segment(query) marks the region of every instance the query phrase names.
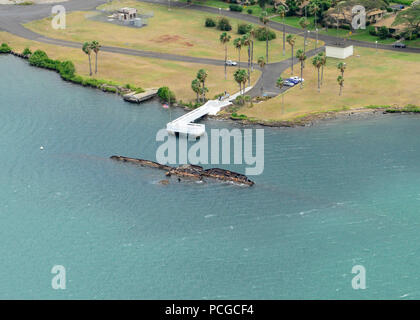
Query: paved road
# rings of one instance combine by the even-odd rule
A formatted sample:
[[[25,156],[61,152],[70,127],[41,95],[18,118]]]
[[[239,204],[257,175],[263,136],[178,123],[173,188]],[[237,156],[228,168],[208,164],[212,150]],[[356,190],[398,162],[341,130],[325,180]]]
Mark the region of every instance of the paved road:
[[[0,29],[24,38],[36,41],[73,48],[81,48],[82,44],[75,42],[49,38],[34,32],[24,27],[23,24],[35,20],[39,20],[51,15],[51,8],[58,3],[53,4],[43,4],[27,6],[7,5],[0,5]],[[139,50],[124,48],[107,46],[103,46],[102,51],[144,57],[193,63],[223,66],[225,62],[222,60],[202,58]],[[261,94],[261,88],[264,88],[264,92],[271,95],[279,94],[280,90],[275,85],[276,80],[286,69],[290,67],[291,61],[289,59],[281,62],[268,64],[265,68],[264,77],[260,78],[254,87],[249,93],[254,96]],[[65,6],[67,12],[74,11],[94,10],[98,6],[107,1],[101,0],[73,0],[61,3]],[[256,24],[260,24],[258,17],[222,10],[222,13],[227,16],[236,18]],[[219,14],[219,9],[195,5],[188,5],[188,8],[205,12]],[[334,37],[323,35],[319,35],[319,39],[327,43],[336,43],[343,40]],[[352,41],[348,41],[348,44],[374,48],[375,44],[364,42]],[[300,34],[303,30],[286,25],[285,29],[287,33]],[[276,22],[269,22],[270,28],[281,31],[283,30],[283,25]],[[167,0],[139,0],[143,2],[161,4],[167,4]],[[171,6],[179,8],[186,7],[186,3],[175,2],[171,1]],[[312,50],[307,52],[308,58],[325,48],[318,48],[318,50]],[[395,49],[389,46],[378,45],[378,48],[390,50],[401,51],[401,49]],[[420,49],[408,48],[403,51],[420,53]],[[246,63],[242,63],[241,66],[246,68]]]

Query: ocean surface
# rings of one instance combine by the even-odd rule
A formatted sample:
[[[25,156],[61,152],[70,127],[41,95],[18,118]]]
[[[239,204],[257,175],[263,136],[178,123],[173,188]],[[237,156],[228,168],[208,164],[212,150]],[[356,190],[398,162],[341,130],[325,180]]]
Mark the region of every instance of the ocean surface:
[[[56,73],[30,67],[23,61],[11,56],[0,57],[0,299],[11,299],[313,299],[392,298],[401,299],[420,298],[420,116],[391,115],[355,120],[325,122],[307,128],[265,128],[265,169],[262,175],[251,177],[257,183],[250,188],[223,183],[173,182],[166,186],[157,183],[164,178],[164,172],[111,161],[108,157],[115,154],[154,160],[158,143],[155,138],[157,131],[165,126],[170,115],[157,101],[136,105],[123,102],[120,97],[73,85],[60,80]],[[53,265],[66,267],[66,290],[54,290],[51,285]],[[366,290],[352,289],[352,267],[361,264],[366,270]],[[204,121],[207,128],[235,128],[231,122]],[[244,173],[244,164],[228,168]],[[172,111],[172,117],[184,114],[180,109]]]

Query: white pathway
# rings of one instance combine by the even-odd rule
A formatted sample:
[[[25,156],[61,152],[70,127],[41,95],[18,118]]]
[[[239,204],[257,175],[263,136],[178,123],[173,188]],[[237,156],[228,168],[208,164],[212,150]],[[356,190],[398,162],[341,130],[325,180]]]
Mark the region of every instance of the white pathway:
[[[211,100],[207,101],[204,105],[168,123],[166,128],[169,133],[175,134],[176,132],[196,136],[202,136],[205,132],[205,125],[201,124],[193,123],[193,122],[202,117],[208,114],[211,115],[215,115],[222,109],[232,104],[232,101],[242,93],[239,92],[225,99],[221,100]],[[247,92],[253,87],[247,87],[244,92]]]

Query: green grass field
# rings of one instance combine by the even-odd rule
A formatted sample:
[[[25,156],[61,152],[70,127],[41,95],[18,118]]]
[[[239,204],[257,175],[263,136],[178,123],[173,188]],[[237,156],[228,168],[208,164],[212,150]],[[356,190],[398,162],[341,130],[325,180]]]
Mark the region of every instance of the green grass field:
[[[212,97],[222,92],[227,91],[232,94],[238,92],[238,85],[233,79],[233,74],[236,68],[228,68],[228,79],[224,81],[224,68],[220,66],[212,66],[173,61],[124,55],[105,52],[100,52],[98,56],[98,74],[94,75],[93,78],[108,80],[113,81],[122,85],[129,83],[141,88],[157,88],[161,86],[169,86],[175,93],[177,98],[186,102],[194,100],[195,94],[190,87],[191,82],[195,77],[197,72],[201,67],[208,71],[208,78],[205,85],[209,88],[208,97]],[[0,31],[0,43],[6,42],[17,52],[21,52],[28,46],[33,52],[37,49],[45,50],[51,59],[70,60],[75,64],[77,74],[82,76],[89,77],[89,70],[88,57],[81,50],[42,43],[21,38],[11,34]],[[260,77],[260,71],[254,70],[251,77],[253,83]]]
[[[281,96],[272,99],[255,105],[251,108],[243,108],[237,112],[252,118],[263,120],[288,120],[312,113],[353,108],[359,108],[371,105],[386,105],[402,107],[409,104],[418,105],[420,100],[420,91],[418,85],[420,78],[419,57],[415,54],[404,53],[388,51],[363,48],[355,48],[355,55],[345,60],[347,67],[344,74],[344,81],[343,95],[339,97],[339,87],[337,83],[338,72],[337,63],[342,60],[329,58],[324,73],[324,82],[319,94],[317,90],[317,71],[312,65],[311,60],[308,60],[304,72],[305,83],[303,90],[296,86],[285,93],[284,113],[282,107],[282,100]],[[290,70],[288,70],[282,75],[285,79],[290,76]],[[299,66],[294,73],[300,72]]]
[[[181,55],[224,60],[224,46],[220,43],[219,38],[222,31],[212,28],[204,27],[205,18],[211,17],[217,20],[219,16],[193,10],[176,8],[169,10],[167,6],[143,3],[131,0],[123,1],[116,1],[100,6],[99,9],[111,10],[123,7],[135,7],[141,12],[153,12],[154,17],[149,19],[147,26],[140,28],[132,28],[94,20],[92,17],[99,12],[74,12],[67,15],[66,21],[67,25],[65,30],[54,30],[51,26],[51,18],[30,22],[24,26],[36,32],[50,37],[81,42],[96,40],[105,45],[176,54]],[[271,55],[270,63],[280,61],[290,56],[288,45],[286,56],[282,56],[282,32],[276,32],[277,38],[269,42]],[[228,46],[228,59],[238,60],[238,52],[233,46],[233,40],[241,35],[237,34],[237,26],[243,22],[236,19],[229,19],[233,28],[229,33],[232,39]],[[261,56],[265,56],[265,41],[255,41],[254,50],[255,59]],[[296,47],[303,47],[303,38],[297,37]],[[243,62],[246,58],[247,54],[245,48],[240,51]]]

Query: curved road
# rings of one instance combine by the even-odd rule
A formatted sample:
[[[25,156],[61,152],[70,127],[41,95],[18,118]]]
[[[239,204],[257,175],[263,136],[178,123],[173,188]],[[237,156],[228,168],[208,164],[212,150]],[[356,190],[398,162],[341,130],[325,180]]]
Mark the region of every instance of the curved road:
[[[30,30],[24,27],[23,24],[35,20],[42,19],[51,15],[51,8],[59,3],[53,4],[40,4],[28,6],[8,5],[0,5],[0,29],[24,38],[36,41],[73,48],[81,48],[82,44],[75,42],[62,40],[46,37]],[[201,58],[171,54],[108,46],[102,46],[102,50],[108,52],[168,60],[204,64],[223,66],[224,60]],[[275,85],[276,80],[286,69],[290,67],[291,61],[288,59],[280,62],[268,64],[265,69],[264,76],[259,79],[250,93],[253,96],[261,94],[261,89],[264,88],[264,92],[269,95],[276,95],[281,91]],[[67,12],[72,11],[82,11],[93,10],[98,6],[106,2],[103,0],[71,0],[60,4],[65,6]],[[170,6],[180,8],[187,7],[191,9],[214,14],[219,14],[219,9],[196,5],[188,5],[184,3],[176,2],[172,1]],[[222,14],[229,17],[232,17],[256,24],[261,24],[258,18],[254,16],[241,14],[241,13],[222,10]],[[318,39],[328,44],[338,43],[343,41],[342,39],[330,36],[320,34]],[[375,48],[375,44],[366,42],[350,40],[346,43],[352,45]],[[285,29],[287,33],[297,34],[301,34],[303,30],[286,25]],[[269,27],[279,31],[283,31],[283,25],[279,23],[270,21]],[[168,0],[139,0],[145,2],[166,5]],[[325,48],[319,48],[315,50],[306,51],[309,58]],[[401,49],[396,49],[386,45],[378,45],[378,48],[388,50],[401,51]],[[409,52],[420,53],[420,48],[405,48],[403,52]],[[246,63],[242,63],[241,66],[246,67]],[[310,37],[314,37],[313,33]]]

